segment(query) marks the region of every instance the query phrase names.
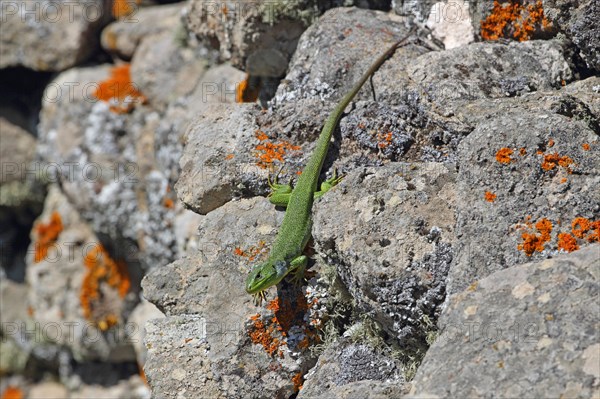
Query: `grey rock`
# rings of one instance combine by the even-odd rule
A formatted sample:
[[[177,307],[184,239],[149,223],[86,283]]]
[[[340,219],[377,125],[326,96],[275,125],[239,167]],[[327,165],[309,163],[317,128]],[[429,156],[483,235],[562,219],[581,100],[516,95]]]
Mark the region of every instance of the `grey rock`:
[[[198,115],[210,111],[209,104],[235,103],[235,93],[237,84],[245,78],[243,73],[227,64],[209,68],[201,78],[190,95],[182,97],[169,104],[155,131],[155,138],[156,158],[161,166],[161,170],[170,177],[170,181],[174,182],[180,177],[180,159],[183,152],[184,133],[188,130],[192,122]],[[215,141],[205,142],[206,146],[216,145]]]
[[[67,398],[69,394],[68,390],[64,385],[54,382],[42,382],[31,387],[28,392],[28,397],[32,399],[60,398]]]
[[[6,118],[0,118],[0,138],[2,142],[0,149],[0,154],[3,164],[2,174],[0,176],[0,184],[4,184],[13,181],[23,181],[25,177],[24,169],[34,159],[36,142],[33,136],[18,126],[11,123]],[[5,204],[5,200],[0,203]]]
[[[422,23],[428,20],[429,17],[432,12],[432,8],[439,0],[397,0],[393,2],[393,11],[397,14],[403,16],[408,16],[412,17],[417,21]]]
[[[544,10],[553,24],[554,29],[566,35],[566,37],[572,41],[572,45],[574,45],[576,54],[582,59],[586,67],[596,72],[600,72],[600,29],[596,22],[600,16],[600,2],[596,0],[549,0],[544,2]]]
[[[314,1],[299,3],[261,1],[257,2],[237,1],[226,3],[209,3],[199,0],[190,1],[188,16],[188,26],[190,31],[201,37],[218,44],[221,58],[230,62],[236,67],[257,76],[266,76],[281,77],[285,72],[288,62],[305,27],[315,16],[318,11]]]
[[[142,368],[145,363],[147,356],[147,349],[144,343],[146,333],[145,324],[151,320],[160,319],[166,316],[156,308],[153,304],[142,298],[139,304],[132,311],[127,321],[127,325],[130,330],[130,341],[135,349],[137,362]]]
[[[286,73],[287,65],[295,50],[299,38],[307,27],[317,19],[325,10],[337,7],[354,5],[367,8],[388,9],[388,2],[380,0],[335,0],[329,1],[305,0],[297,2],[281,1],[257,1],[237,0],[226,3],[209,3],[199,0],[192,0],[187,15],[189,30],[205,40],[212,42],[214,47],[218,46],[221,59],[230,62],[236,67],[256,76],[280,78]]]
[[[131,16],[113,22],[104,28],[101,35],[101,44],[104,49],[110,53],[114,53],[123,59],[130,60],[133,56],[136,50],[144,38],[164,32],[170,32],[174,39],[177,28],[182,24],[181,17],[184,6],[180,3],[145,7],[141,8]],[[165,58],[169,58],[165,54]]]
[[[124,325],[126,315],[130,312],[137,300],[135,294],[131,290],[119,295],[117,287],[109,285],[102,277],[90,277],[103,274],[98,268],[93,275],[86,258],[100,243],[98,238],[56,186],[51,186],[46,200],[44,212],[40,215],[36,226],[50,226],[52,215],[56,212],[59,216],[62,229],[55,223],[51,228],[58,233],[50,239],[36,227],[31,234],[32,243],[28,251],[26,275],[26,282],[29,287],[27,301],[31,320],[34,324],[20,326],[21,331],[25,328],[31,328],[36,333],[31,335],[24,334],[20,336],[23,345],[31,348],[53,346],[69,348],[76,359],[81,360],[103,359],[110,361],[125,361],[135,359],[134,354],[127,338],[127,330],[123,328],[110,329],[108,334],[102,334],[107,328],[101,326],[112,316],[119,326]],[[93,263],[104,270],[105,275],[109,275],[108,266],[98,257]],[[118,282],[128,279],[127,274],[109,274]],[[90,300],[90,314],[85,313],[84,299]],[[47,253],[41,250],[47,247]]]
[[[117,251],[132,263],[140,263],[142,268],[149,268],[159,264],[166,264],[176,256],[177,242],[172,226],[174,218],[183,209],[175,201],[175,195],[170,189],[177,177],[177,171],[173,170],[181,151],[178,136],[174,136],[168,128],[161,128],[160,114],[136,102],[132,113],[114,113],[108,104],[93,97],[94,88],[111,75],[108,65],[70,70],[60,75],[48,86],[41,113],[39,154],[45,163],[40,168],[49,174],[51,181],[61,182],[61,188],[84,218],[90,222],[93,229],[111,240]]]
[[[444,108],[465,105],[464,100],[470,101],[480,98],[497,98],[518,96],[534,91],[560,88],[564,81],[569,82],[574,78],[573,73],[565,57],[564,51],[558,41],[529,41],[520,43],[512,42],[507,45],[496,43],[476,43],[447,51],[430,52],[421,56],[408,69],[410,78],[417,83],[429,100],[433,102],[443,114]]]
[[[600,347],[597,326],[600,321],[597,300],[599,289],[600,245],[593,245],[588,248],[555,258],[516,266],[491,274],[472,287],[451,297],[440,321],[441,333],[428,352],[413,381],[410,398],[501,397],[572,397],[591,398],[598,395],[600,376]]]
[[[168,104],[181,97],[189,95],[194,90],[195,86],[206,70],[208,61],[201,57],[197,49],[184,47],[176,42],[174,29],[168,29],[163,32],[145,37],[141,41],[133,57],[131,65],[131,72],[132,80],[142,93],[148,98],[148,102],[157,108],[164,109]]]
[[[107,3],[101,0],[84,0],[70,1],[62,0],[50,2],[37,0],[26,0],[24,1],[3,3],[2,30],[0,45],[0,68],[16,66],[21,66],[39,71],[61,71],[74,66],[87,59],[98,46],[97,35],[104,24],[111,18],[105,7]]]
[[[331,344],[320,357],[315,367],[307,374],[305,383],[298,396],[299,399],[315,398],[334,398],[353,397],[376,398],[377,394],[382,395],[384,391],[390,394],[395,391],[399,395],[404,384],[402,368],[398,361],[377,351],[373,348],[366,344],[354,343],[345,340]],[[361,382],[368,386],[379,386],[374,392],[364,392],[352,383]],[[343,394],[344,389],[348,392]],[[347,396],[351,394],[357,396]]]
[[[323,394],[312,397],[308,396],[302,396],[302,397],[314,399],[353,399],[357,398],[376,399],[396,399],[401,397],[406,392],[406,388],[400,384],[392,382],[383,382],[379,381],[363,380],[335,387]]]
[[[2,277],[0,281],[0,368],[4,373],[19,374],[23,373],[30,353],[25,346],[20,345],[21,340],[19,331],[22,324],[26,322],[29,318],[27,311],[27,303],[28,287],[24,284],[19,284]]]
[[[596,188],[600,183],[598,135],[598,120],[586,104],[571,96],[555,93],[535,93],[516,100],[510,99],[472,103],[468,111],[461,112],[461,116],[468,114],[476,126],[472,133],[462,141],[459,147],[459,159],[458,190],[463,198],[456,206],[458,244],[448,283],[452,293],[458,292],[473,282],[501,269],[558,254],[558,233],[571,233],[571,225],[576,216],[596,220],[600,212],[600,195]],[[551,233],[541,252],[535,251],[528,255],[518,247],[525,242],[523,234],[540,234],[533,225],[546,217],[553,226]],[[507,164],[499,163],[495,155],[502,148],[510,148],[512,161]],[[546,157],[567,157],[574,163],[566,166],[550,163],[543,167]],[[486,201],[486,192],[496,195],[494,202]],[[587,240],[578,240],[578,245],[585,246]],[[589,144],[589,150],[584,150],[584,144]]]
[[[454,0],[453,1],[445,2],[440,1],[434,4],[431,8],[426,23],[427,27],[431,29],[433,37],[443,42],[446,49],[450,49],[462,46],[471,43],[475,40],[475,31],[473,26],[470,5],[468,0]],[[427,2],[416,2],[422,4]]]
[[[446,275],[454,252],[454,211],[456,191],[456,174],[452,167],[441,164],[403,164],[391,163],[379,168],[368,168],[351,172],[341,183],[315,204],[313,234],[317,249],[336,265],[338,273],[362,312],[372,315],[406,350],[423,352],[426,348],[426,325],[438,316],[445,298]]]
[[[255,115],[258,111],[256,105],[208,104],[204,110],[190,125],[184,136],[185,149],[180,161],[181,175],[175,187],[179,198],[187,207],[200,214],[205,214],[228,202],[234,195],[236,191],[245,191],[239,186],[256,184],[256,174],[263,172],[257,165],[251,151],[251,146],[259,141],[255,137],[258,127],[255,121]]]
[[[13,124],[4,118],[0,118],[0,139],[2,143],[0,147],[0,156],[2,160],[2,172],[0,176],[0,206],[10,208],[26,208],[40,204],[43,199],[43,188],[44,182],[39,181],[35,173],[36,169],[35,158],[37,142],[33,136],[18,126]]]
[[[299,327],[291,327],[286,338],[279,336],[279,340],[287,340],[287,345],[281,347],[281,353],[270,356],[262,347],[251,340],[249,334],[256,330],[254,316],[269,325],[273,316],[272,311],[254,307],[251,296],[244,291],[244,281],[250,266],[247,258],[235,255],[236,248],[246,249],[262,240],[270,245],[284,213],[275,210],[263,197],[231,202],[203,217],[199,229],[201,246],[198,251],[163,268],[157,268],[147,275],[142,282],[145,296],[167,315],[165,319],[150,321],[147,325],[146,343],[148,354],[145,370],[154,394],[159,397],[175,398],[183,394],[199,397],[254,398],[265,397],[286,398],[294,392],[292,377],[308,368],[307,354],[298,355],[293,340]],[[261,335],[267,344],[273,343],[268,337]]]
[[[202,217],[198,229],[199,248],[187,254],[189,258],[180,259],[164,267],[157,268],[147,275],[142,282],[145,297],[167,315],[191,314],[203,311],[218,311],[211,307],[223,305],[216,299],[226,294],[230,297],[235,294],[235,300],[227,301],[241,304],[249,302],[252,298],[243,290],[245,277],[250,268],[243,263],[245,259],[234,255],[235,248],[248,248],[262,241],[271,241],[283,217],[283,212],[276,212],[274,208],[265,198],[234,200]],[[212,268],[216,264],[220,264],[219,268]],[[236,291],[231,291],[230,288],[236,287]],[[226,286],[228,292],[222,292]]]
[[[564,87],[563,92],[575,97],[579,99],[589,107],[591,115],[595,116],[596,118],[600,118],[600,77],[596,76],[583,80],[574,82]]]

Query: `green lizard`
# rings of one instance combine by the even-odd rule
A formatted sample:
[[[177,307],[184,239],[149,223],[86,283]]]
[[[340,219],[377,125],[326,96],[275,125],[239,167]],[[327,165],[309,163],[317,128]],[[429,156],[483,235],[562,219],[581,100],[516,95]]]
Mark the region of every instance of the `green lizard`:
[[[268,257],[266,261],[254,267],[248,275],[246,283],[246,291],[254,296],[256,302],[260,303],[265,296],[265,290],[277,284],[287,275],[292,273],[294,282],[301,282],[309,258],[302,253],[310,238],[312,222],[311,217],[312,206],[315,199],[320,197],[341,180],[335,175],[321,184],[321,190],[317,191],[318,180],[328,149],[332,135],[345,109],[359,91],[363,85],[395,50],[407,40],[408,36],[393,45],[375,61],[348,93],[342,98],[326,120],[319,136],[313,153],[298,179],[296,186],[292,188],[291,184],[277,184],[277,175],[273,184],[269,180],[269,184],[273,191],[269,197],[270,202],[278,206],[287,206],[282,224]]]

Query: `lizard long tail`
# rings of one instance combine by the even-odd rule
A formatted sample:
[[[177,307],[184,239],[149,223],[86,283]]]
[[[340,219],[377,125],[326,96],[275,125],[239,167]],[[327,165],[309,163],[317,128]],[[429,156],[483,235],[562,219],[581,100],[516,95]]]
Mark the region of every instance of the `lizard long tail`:
[[[377,59],[348,93],[341,99],[325,122],[311,158],[305,167],[300,178],[314,176],[318,179],[333,132],[345,109],[369,78],[395,51],[399,47],[405,44],[414,32],[413,28],[405,37],[395,43],[384,53]],[[313,192],[316,187],[316,180],[314,183]]]

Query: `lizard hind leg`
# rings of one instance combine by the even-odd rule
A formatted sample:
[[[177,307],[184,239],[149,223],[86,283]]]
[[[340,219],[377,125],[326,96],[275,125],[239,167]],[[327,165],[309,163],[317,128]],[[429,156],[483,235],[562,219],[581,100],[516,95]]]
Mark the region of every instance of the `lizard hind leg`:
[[[278,178],[283,168],[283,164],[276,174],[272,182],[269,176],[268,180],[268,184],[272,191],[268,196],[270,202],[277,206],[281,206],[286,207],[289,201],[290,196],[293,190],[291,183],[287,184],[278,184]]]

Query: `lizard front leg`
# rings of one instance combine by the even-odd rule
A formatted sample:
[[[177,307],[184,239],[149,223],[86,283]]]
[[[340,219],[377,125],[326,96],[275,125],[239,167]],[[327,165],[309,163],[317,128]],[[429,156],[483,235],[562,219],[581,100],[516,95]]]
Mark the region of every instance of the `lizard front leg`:
[[[306,269],[308,262],[308,257],[304,255],[301,255],[291,260],[290,265],[290,269],[288,274],[293,274],[292,278],[289,280],[293,283],[297,285],[301,285],[304,277],[304,273]]]
[[[315,201],[316,199],[321,197],[332,188],[336,185],[342,180],[343,176],[337,176],[337,171],[334,170],[333,176],[329,179],[326,180],[321,183],[320,190],[315,192],[314,196]]]

